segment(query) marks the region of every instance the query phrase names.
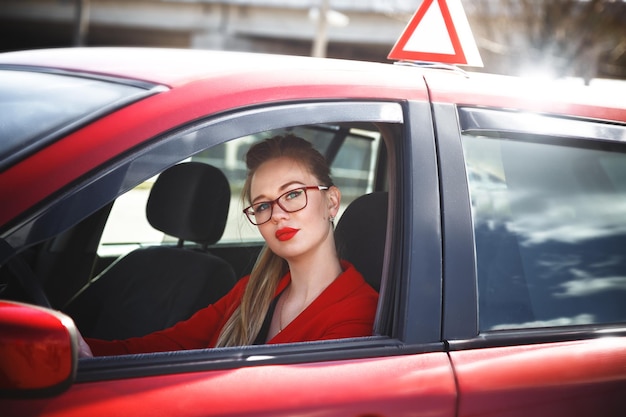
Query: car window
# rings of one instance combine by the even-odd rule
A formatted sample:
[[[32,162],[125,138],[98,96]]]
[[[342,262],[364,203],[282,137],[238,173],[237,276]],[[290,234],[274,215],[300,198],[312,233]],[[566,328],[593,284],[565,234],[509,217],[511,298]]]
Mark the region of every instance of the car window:
[[[246,136],[212,147],[193,156],[191,160],[207,163],[220,169],[226,175],[231,187],[231,201],[226,228],[219,243],[261,242],[262,240],[257,228],[251,225],[242,214],[243,206],[241,195],[246,173],[244,156],[251,145],[268,137],[288,133],[292,133],[308,138],[331,162],[331,173],[336,184],[342,191],[342,213],[346,206],[357,197],[373,190],[375,165],[381,140],[380,132],[372,130],[349,128],[332,125],[316,125],[273,130]],[[150,191],[156,177],[153,177],[118,198],[114,204],[105,227],[98,251],[99,256],[118,256],[138,247],[157,245],[174,241],[174,239],[153,228],[148,222],[145,215],[145,208]]]
[[[462,137],[470,192],[475,239],[479,300],[479,321],[481,330],[526,328],[624,322],[626,318],[626,151],[623,145],[606,142],[541,140],[533,136],[523,137],[508,135],[494,137],[466,134]]]
[[[146,92],[146,88],[103,80],[65,75],[8,70],[0,70],[0,137],[4,140],[0,141],[0,167],[7,166],[40,146],[58,131],[67,129],[89,117],[100,113],[108,107],[126,100],[131,100]]]

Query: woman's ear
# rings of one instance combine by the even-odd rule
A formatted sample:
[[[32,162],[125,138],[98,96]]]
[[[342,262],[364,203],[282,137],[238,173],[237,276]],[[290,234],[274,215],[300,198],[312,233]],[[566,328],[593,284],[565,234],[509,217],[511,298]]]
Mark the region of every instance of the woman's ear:
[[[338,187],[332,185],[327,191],[328,203],[329,215],[333,218],[337,216],[340,207],[341,197],[341,193]]]

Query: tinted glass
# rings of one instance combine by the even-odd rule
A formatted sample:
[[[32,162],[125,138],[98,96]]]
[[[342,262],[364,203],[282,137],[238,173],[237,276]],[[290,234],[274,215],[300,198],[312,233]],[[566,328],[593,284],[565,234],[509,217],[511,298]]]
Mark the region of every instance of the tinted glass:
[[[626,154],[623,146],[579,141],[575,147],[572,143],[545,143],[465,135],[463,141],[471,199],[475,235],[479,296],[479,314],[481,330],[489,330],[622,322],[626,321]]]
[[[37,146],[39,141],[45,139],[56,132],[120,100],[145,90],[136,87],[98,80],[45,73],[0,70],[0,167],[7,158]]]

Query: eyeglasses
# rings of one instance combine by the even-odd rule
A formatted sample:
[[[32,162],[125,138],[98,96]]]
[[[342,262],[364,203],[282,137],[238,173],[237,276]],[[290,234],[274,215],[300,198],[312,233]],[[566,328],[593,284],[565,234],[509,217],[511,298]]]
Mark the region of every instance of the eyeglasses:
[[[255,225],[261,225],[271,220],[274,204],[278,204],[279,207],[286,212],[291,213],[299,211],[305,208],[308,202],[307,190],[318,190],[322,191],[330,189],[326,186],[306,186],[290,190],[281,195],[277,199],[270,201],[264,201],[255,203],[243,210],[243,212],[251,223]]]

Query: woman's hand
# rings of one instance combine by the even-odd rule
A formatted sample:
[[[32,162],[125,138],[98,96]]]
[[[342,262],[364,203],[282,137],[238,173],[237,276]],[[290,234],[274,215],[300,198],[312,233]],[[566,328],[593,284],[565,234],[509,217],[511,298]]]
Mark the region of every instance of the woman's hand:
[[[79,347],[78,354],[79,358],[89,358],[93,357],[92,351],[87,343],[79,332],[78,335]]]

